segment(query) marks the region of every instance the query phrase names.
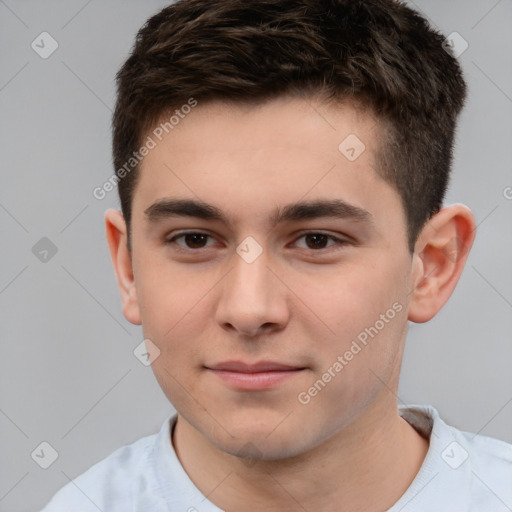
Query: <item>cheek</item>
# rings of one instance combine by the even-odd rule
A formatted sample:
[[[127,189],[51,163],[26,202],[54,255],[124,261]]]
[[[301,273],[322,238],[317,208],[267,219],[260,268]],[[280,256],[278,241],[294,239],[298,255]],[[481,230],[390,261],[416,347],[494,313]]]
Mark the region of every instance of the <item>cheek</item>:
[[[142,311],[142,321],[144,337],[152,340],[160,351],[159,357],[152,363],[152,370],[163,392],[178,410],[189,408],[191,397],[201,396],[197,387],[205,354],[204,347],[199,341],[204,334],[209,319],[205,307],[206,302],[201,300],[210,287],[204,282],[196,287],[190,281],[176,275],[176,278],[167,280],[161,275],[156,279],[146,279],[144,290],[140,299],[143,304]]]
[[[324,338],[324,345],[318,348],[317,354],[321,354],[321,361],[308,384],[297,397],[299,402],[305,406],[311,416],[323,418],[322,429],[326,435],[333,433],[347,425],[366,409],[382,390],[386,396],[388,389],[394,389],[398,378],[407,321],[405,309],[396,301],[390,308],[384,309],[383,318],[366,312],[358,317],[359,325],[351,324],[350,331],[340,327],[338,337],[333,341]]]
[[[141,311],[143,325],[147,334],[159,339],[164,339],[182,323],[198,307],[202,298],[215,282],[212,275],[198,266],[194,268],[187,268],[171,262],[163,256],[153,255],[148,250],[147,254],[142,254],[135,268],[135,277],[137,296]]]
[[[319,271],[314,275],[297,274],[293,276],[294,286],[297,290],[301,290],[300,297],[315,315],[316,320],[310,325],[314,325],[317,335],[321,332],[321,337],[329,345],[341,350],[361,333],[375,325],[382,330],[382,322],[385,322],[385,330],[388,330],[390,324],[404,323],[402,318],[399,322],[393,322],[398,309],[405,309],[405,296],[406,284],[404,276],[403,267],[395,262],[385,262],[382,257],[380,263],[375,261],[344,266],[340,265],[338,269],[333,269],[328,272]]]
[[[386,261],[382,257],[380,262],[340,270],[323,279],[311,281],[308,295],[311,305],[330,329],[321,336],[314,336],[318,365],[310,384],[315,387],[312,392],[321,395],[312,399],[318,407],[333,409],[333,421],[338,417],[346,417],[342,412],[349,413],[372,400],[382,387],[382,381],[391,382],[398,374],[401,352],[407,327],[407,320],[405,300],[407,293],[406,278],[404,274],[405,262]],[[324,388],[322,383],[328,381]]]
[[[153,341],[160,351],[160,355],[152,364],[155,375],[163,388],[174,389],[186,384],[187,388],[193,387],[194,373],[198,372],[204,358],[204,353],[199,342],[211,320],[211,313],[206,312],[208,292],[217,281],[210,273],[197,269],[194,273],[181,271],[177,267],[171,267],[167,261],[164,265],[146,265],[138,269],[136,281],[138,301],[140,305],[144,337]]]

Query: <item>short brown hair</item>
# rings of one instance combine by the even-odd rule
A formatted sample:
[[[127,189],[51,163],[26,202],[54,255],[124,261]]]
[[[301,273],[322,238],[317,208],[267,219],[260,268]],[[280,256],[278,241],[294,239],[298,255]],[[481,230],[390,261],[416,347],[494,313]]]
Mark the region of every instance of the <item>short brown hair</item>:
[[[139,170],[135,161],[131,172],[126,172],[126,163],[143,143],[144,138],[165,113],[190,101],[223,100],[238,102],[264,101],[284,94],[321,95],[326,99],[355,100],[372,109],[386,127],[385,143],[377,158],[378,173],[399,192],[407,219],[409,249],[412,253],[418,234],[425,222],[441,208],[448,182],[451,164],[456,120],[466,98],[466,86],[458,61],[443,48],[444,37],[430,26],[422,16],[401,2],[393,0],[179,0],[151,17],[139,31],[131,54],[117,74],[117,101],[113,118],[113,159],[117,176],[122,211],[130,230],[131,206]]]

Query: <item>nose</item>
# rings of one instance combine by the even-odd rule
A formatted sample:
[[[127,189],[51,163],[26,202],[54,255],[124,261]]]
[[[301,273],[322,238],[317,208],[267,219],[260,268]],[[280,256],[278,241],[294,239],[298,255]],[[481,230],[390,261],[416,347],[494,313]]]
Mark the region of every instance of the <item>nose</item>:
[[[276,276],[276,271],[269,268],[269,260],[265,251],[256,260],[249,263],[237,254],[234,255],[234,266],[222,281],[222,294],[219,300],[216,312],[216,321],[224,329],[249,337],[265,334],[282,329],[287,323],[289,319],[289,311],[286,293],[287,289]]]

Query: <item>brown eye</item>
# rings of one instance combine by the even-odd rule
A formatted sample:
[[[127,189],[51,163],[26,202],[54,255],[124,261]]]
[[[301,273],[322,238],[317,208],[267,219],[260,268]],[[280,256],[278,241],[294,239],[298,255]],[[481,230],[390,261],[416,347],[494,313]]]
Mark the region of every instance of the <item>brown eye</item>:
[[[347,241],[334,236],[323,233],[317,232],[308,232],[310,233],[305,233],[298,238],[297,241],[304,239],[304,244],[298,244],[299,248],[314,250],[320,250],[335,246],[342,246],[347,244]]]
[[[309,249],[320,249],[325,248],[329,238],[327,235],[319,234],[309,234],[305,236],[306,243]]]
[[[180,248],[189,249],[201,249],[207,247],[207,242],[209,238],[213,238],[211,236],[205,233],[195,232],[184,233],[178,234],[167,240],[166,241],[167,244],[177,244]],[[177,240],[181,240],[179,239],[183,239],[184,243],[178,243]]]

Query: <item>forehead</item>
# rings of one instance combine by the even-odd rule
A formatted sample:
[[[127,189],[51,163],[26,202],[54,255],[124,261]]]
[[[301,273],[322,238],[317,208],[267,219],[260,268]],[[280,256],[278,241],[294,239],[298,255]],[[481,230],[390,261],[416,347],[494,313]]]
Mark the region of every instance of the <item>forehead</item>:
[[[321,99],[282,96],[265,101],[248,103],[213,100],[202,102],[196,101],[196,107],[185,109],[186,105],[173,111],[177,114],[166,113],[149,133],[159,143],[164,139],[167,144],[179,144],[180,153],[193,153],[196,157],[199,148],[211,151],[239,151],[261,150],[287,146],[306,153],[320,152],[324,156],[329,155],[348,134],[359,135],[366,145],[372,146],[377,141],[378,129],[377,119],[370,108],[366,108],[360,101],[332,101],[328,103]]]
[[[134,197],[134,211],[145,212],[154,202],[168,197],[196,199],[224,210],[227,217],[235,221],[245,215],[262,217],[265,212],[274,216],[277,207],[301,200],[340,199],[357,208],[372,210],[371,201],[400,201],[395,191],[377,175],[375,155],[380,143],[378,123],[372,113],[349,103],[326,104],[298,98],[281,98],[256,105],[232,104],[221,102],[200,103],[166,130],[165,119],[160,122],[160,130],[148,132],[155,145],[142,161],[139,180]]]

